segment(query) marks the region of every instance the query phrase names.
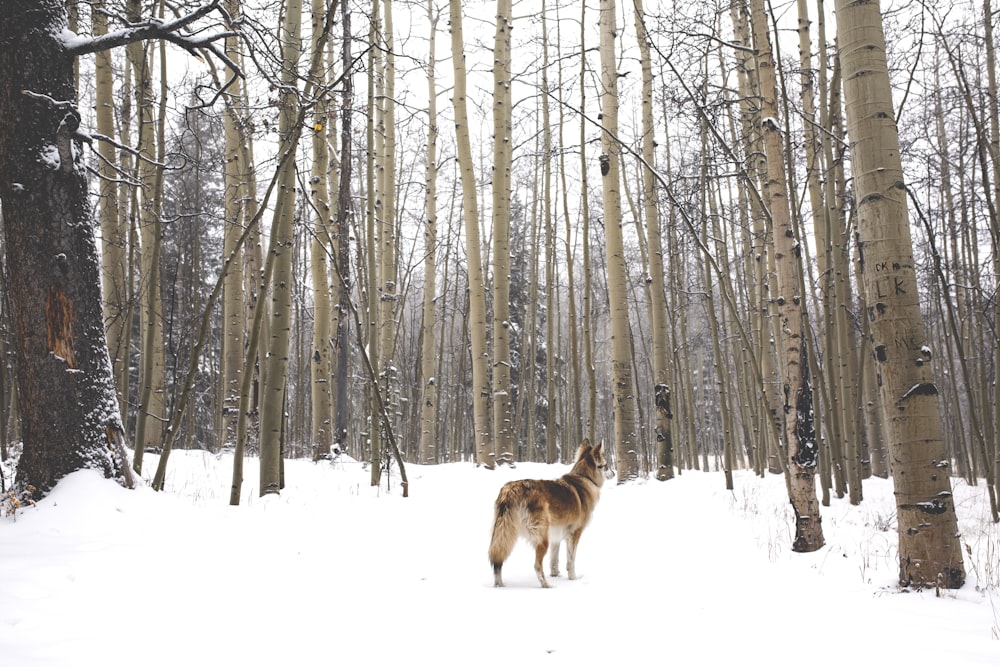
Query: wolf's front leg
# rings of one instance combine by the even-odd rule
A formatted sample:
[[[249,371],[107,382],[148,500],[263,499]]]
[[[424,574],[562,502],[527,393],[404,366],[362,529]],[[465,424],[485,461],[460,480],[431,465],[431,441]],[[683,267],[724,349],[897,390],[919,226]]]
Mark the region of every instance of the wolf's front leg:
[[[567,537],[567,566],[568,576],[570,580],[574,580],[578,578],[575,569],[575,559],[578,543],[583,530],[575,530]]]

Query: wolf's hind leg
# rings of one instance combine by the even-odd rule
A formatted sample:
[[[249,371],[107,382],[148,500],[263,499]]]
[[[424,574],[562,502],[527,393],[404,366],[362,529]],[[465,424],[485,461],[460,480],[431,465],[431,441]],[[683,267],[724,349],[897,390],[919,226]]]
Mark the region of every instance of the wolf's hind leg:
[[[547,536],[543,536],[535,545],[536,556],[535,561],[535,571],[540,583],[543,588],[549,588],[550,586],[545,576],[543,568],[543,559],[548,549],[549,543]]]
[[[558,562],[559,558],[561,540],[556,539],[552,539],[549,547],[550,569],[550,575],[554,577],[560,576],[559,566]]]

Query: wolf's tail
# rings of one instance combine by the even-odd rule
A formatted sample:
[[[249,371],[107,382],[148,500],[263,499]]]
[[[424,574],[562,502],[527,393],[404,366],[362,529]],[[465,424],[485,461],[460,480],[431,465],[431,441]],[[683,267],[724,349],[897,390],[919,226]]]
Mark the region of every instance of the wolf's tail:
[[[495,573],[498,573],[503,564],[514,548],[518,535],[521,518],[521,511],[520,506],[524,503],[520,487],[515,483],[509,483],[502,488],[495,504],[495,515],[491,541],[489,549],[489,558]]]

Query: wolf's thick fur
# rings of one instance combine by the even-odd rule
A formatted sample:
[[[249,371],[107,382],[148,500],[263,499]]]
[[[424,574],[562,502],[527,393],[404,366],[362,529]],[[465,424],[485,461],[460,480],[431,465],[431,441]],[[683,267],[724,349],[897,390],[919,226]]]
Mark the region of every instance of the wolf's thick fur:
[[[549,550],[551,576],[558,576],[559,545],[564,539],[567,543],[567,571],[570,579],[576,579],[575,564],[576,549],[581,535],[597,503],[607,466],[602,443],[594,447],[585,439],[578,449],[575,463],[570,472],[556,480],[521,480],[509,482],[502,487],[495,503],[495,517],[489,553],[497,587],[503,586],[501,571],[519,536],[526,538],[535,549],[535,571],[542,587],[550,587],[541,565],[545,554]]]

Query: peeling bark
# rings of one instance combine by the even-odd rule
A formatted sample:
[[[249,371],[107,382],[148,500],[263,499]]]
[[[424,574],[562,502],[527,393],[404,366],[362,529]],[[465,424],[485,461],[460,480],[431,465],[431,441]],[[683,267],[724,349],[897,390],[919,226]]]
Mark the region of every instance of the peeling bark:
[[[56,285],[50,285],[46,291],[46,325],[48,348],[56,357],[64,360],[68,368],[75,368],[76,366],[73,348],[74,338],[72,329],[73,325],[73,306],[64,292]]]

